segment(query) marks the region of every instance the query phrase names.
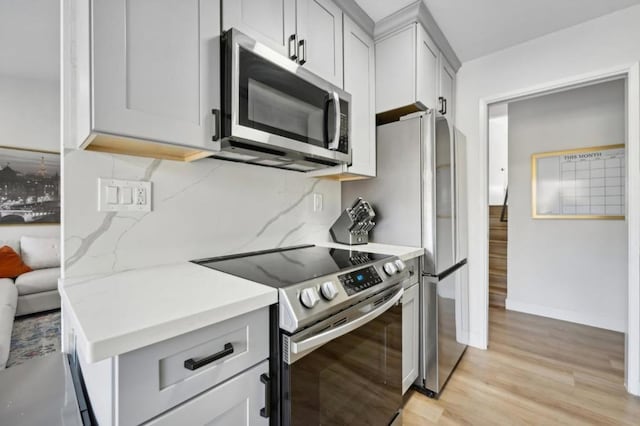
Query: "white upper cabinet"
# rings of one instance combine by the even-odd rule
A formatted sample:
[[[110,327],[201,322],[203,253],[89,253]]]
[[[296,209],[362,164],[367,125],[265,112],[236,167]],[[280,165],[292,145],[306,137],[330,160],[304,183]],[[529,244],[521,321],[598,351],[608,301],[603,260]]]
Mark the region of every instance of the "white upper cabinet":
[[[64,64],[64,78],[73,88],[65,90],[65,105],[74,117],[75,123],[69,123],[76,131],[65,135],[75,140],[66,144],[97,150],[184,160],[189,160],[202,157],[217,134],[218,126],[213,111],[220,109],[220,4],[219,0],[124,0],[86,1],[64,3],[71,9],[64,12],[75,29],[64,42],[69,61]]]
[[[416,89],[415,85],[416,77],[416,24],[412,24],[376,41],[375,47],[376,65],[376,113],[392,110],[416,102]]]
[[[439,51],[421,24],[413,23],[376,40],[376,112],[379,113],[401,109],[404,113],[408,113],[427,108],[432,109],[436,107],[437,101],[438,61]]]
[[[224,31],[234,27],[258,41],[267,45],[305,68],[338,87],[343,87],[342,11],[332,0],[223,0],[222,24]]]
[[[439,83],[438,106],[438,114],[441,116],[445,116],[448,120],[450,125],[453,125],[454,121],[455,81],[455,71],[441,54],[439,61]]]
[[[375,116],[375,49],[373,39],[345,15],[344,22],[344,90],[352,95],[351,133],[352,151],[352,164],[348,169],[349,173],[363,176],[376,177],[376,139]]]
[[[416,81],[417,89],[417,101],[422,102],[427,108],[432,109],[436,106],[437,95],[438,67],[439,50],[421,25],[417,25],[417,36],[418,40],[417,45],[417,77]]]
[[[343,17],[342,10],[330,0],[297,0],[297,10],[298,62],[312,72],[339,87],[343,87],[343,44],[342,21]]]
[[[344,90],[352,95],[350,120],[351,134],[350,140],[352,151],[352,164],[348,166],[339,166],[314,172],[313,176],[336,176],[340,179],[356,179],[376,176],[376,139],[375,116],[375,49],[373,39],[347,16],[344,15]]]
[[[225,0],[222,7],[222,23],[224,31],[234,28],[267,45],[283,55],[291,57],[297,52],[296,35],[296,7],[295,0]]]

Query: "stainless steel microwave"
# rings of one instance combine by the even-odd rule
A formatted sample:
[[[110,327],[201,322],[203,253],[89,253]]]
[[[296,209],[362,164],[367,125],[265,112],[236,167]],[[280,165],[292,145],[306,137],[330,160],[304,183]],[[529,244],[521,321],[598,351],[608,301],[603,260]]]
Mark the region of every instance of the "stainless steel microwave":
[[[222,97],[221,138],[215,142],[214,157],[230,160],[306,172],[351,162],[350,130],[351,96],[346,92],[315,75],[293,61],[283,56],[235,29],[231,29],[222,36]]]

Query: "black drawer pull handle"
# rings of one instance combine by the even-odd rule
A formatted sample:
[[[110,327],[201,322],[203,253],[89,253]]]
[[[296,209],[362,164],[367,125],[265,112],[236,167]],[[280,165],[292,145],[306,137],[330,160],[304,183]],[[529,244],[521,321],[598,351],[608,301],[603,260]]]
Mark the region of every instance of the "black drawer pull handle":
[[[233,345],[230,343],[226,343],[223,350],[219,352],[202,359],[196,360],[193,358],[184,361],[184,367],[187,369],[192,371],[200,368],[215,361],[225,357],[233,353],[234,351]]]
[[[213,121],[212,128],[213,126],[212,137],[212,141],[216,141],[220,139],[220,110],[218,109],[212,109]]]
[[[265,384],[265,407],[260,409],[260,416],[268,419],[271,415],[271,381],[270,377],[266,374],[261,374],[260,379],[261,383]]]

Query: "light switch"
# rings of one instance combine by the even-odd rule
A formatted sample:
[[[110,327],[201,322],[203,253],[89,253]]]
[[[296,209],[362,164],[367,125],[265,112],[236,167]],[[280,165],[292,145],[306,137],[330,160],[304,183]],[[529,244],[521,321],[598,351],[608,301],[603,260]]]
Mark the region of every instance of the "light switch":
[[[152,211],[152,183],[148,181],[139,181],[121,180],[110,178],[98,178],[98,211],[107,212],[123,211],[138,212],[148,212]]]
[[[131,187],[122,187],[120,193],[120,204],[129,205],[133,203],[133,199],[132,194],[133,192]]]
[[[106,189],[106,199],[108,204],[118,204],[118,187],[116,186],[107,186]]]

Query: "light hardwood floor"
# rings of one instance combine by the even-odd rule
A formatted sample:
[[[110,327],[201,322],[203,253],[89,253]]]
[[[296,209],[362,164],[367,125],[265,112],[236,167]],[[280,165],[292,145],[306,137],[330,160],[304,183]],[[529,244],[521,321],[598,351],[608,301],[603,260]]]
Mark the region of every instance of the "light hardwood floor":
[[[524,424],[545,425],[570,424],[640,425],[640,398],[627,394],[624,387],[624,334],[495,308],[491,308],[489,350],[468,349],[438,400],[430,399],[414,391],[409,391],[406,396],[403,415],[404,425],[456,424],[489,425],[511,425]]]

